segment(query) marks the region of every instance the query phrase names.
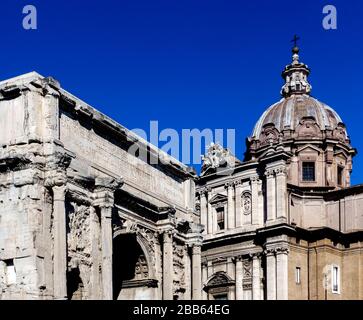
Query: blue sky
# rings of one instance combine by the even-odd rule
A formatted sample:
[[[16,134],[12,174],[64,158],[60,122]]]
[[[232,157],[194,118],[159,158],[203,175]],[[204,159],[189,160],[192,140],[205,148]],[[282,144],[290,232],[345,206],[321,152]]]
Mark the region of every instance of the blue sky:
[[[362,57],[363,1],[319,0],[292,1],[162,0],[44,1],[2,0],[0,9],[1,47],[0,79],[4,79],[34,70],[46,76],[51,75],[61,82],[63,87],[129,128],[142,128],[148,131],[150,120],[158,120],[160,129],[173,128],[179,131],[184,128],[212,128],[236,128],[236,154],[241,159],[245,150],[245,139],[252,131],[254,124],[265,109],[280,98],[279,92],[282,85],[281,71],[291,60],[291,38],[296,32],[300,37],[300,59],[312,68],[310,80],[313,86],[313,95],[333,107],[340,115],[346,124],[354,147],[363,152],[363,141],[361,131],[363,114],[361,101],[363,66]],[[38,11],[38,30],[24,30],[22,26],[22,8],[28,4],[35,5]],[[338,29],[327,31],[322,26],[322,7],[328,4],[336,5],[338,15]],[[352,180],[354,184],[363,182],[363,158],[359,153],[354,162]]]

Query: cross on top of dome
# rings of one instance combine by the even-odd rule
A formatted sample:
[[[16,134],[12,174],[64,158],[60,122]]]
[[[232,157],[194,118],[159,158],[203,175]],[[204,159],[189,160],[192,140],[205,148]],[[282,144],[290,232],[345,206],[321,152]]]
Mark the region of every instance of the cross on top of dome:
[[[294,42],[294,46],[292,49],[293,56],[292,57],[292,63],[289,65],[287,65],[282,73],[282,76],[285,81],[285,83],[281,90],[281,96],[288,97],[294,94],[310,94],[312,87],[308,81],[308,75],[310,74],[310,70],[307,65],[299,61],[299,47],[297,47],[297,41],[300,39],[296,34],[291,42]]]
[[[292,38],[291,42],[294,42],[294,48],[297,48],[297,41],[300,40],[300,36],[299,38],[295,33],[293,40]]]

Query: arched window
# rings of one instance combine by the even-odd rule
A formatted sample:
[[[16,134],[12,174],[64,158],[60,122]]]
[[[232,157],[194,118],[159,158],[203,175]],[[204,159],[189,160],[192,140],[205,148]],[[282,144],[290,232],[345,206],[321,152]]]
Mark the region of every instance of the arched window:
[[[212,299],[217,300],[228,300],[230,295],[230,291],[234,289],[235,283],[225,272],[221,271],[216,273],[210,278],[210,279],[205,286],[204,289],[210,295]]]

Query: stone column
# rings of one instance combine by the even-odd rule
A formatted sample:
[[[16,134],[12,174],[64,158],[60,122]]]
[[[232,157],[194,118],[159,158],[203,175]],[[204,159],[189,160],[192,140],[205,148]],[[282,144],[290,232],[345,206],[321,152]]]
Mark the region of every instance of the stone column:
[[[235,267],[235,263],[234,258],[230,257],[228,257],[226,263],[226,272],[231,278],[232,279],[236,279]],[[236,294],[235,290],[229,290],[229,299],[231,300],[235,300],[236,298]]]
[[[261,280],[260,276],[261,272],[260,263],[260,253],[254,253],[252,256],[252,296],[253,300],[261,300]]]
[[[266,274],[267,280],[266,278],[267,290],[267,300],[276,300],[276,263],[275,250],[273,249],[269,249],[267,250],[266,251]]]
[[[207,223],[208,219],[207,218],[208,212],[208,208],[206,194],[206,190],[202,189],[201,191],[200,189],[200,210],[201,220],[201,224],[204,225],[204,229],[203,234],[207,233],[207,227],[208,229]]]
[[[277,248],[276,252],[277,284],[277,299],[280,300],[287,300],[288,298],[288,248],[286,247],[279,247],[281,248]]]
[[[168,230],[163,233],[163,290],[163,300],[173,300],[173,236],[171,230]]]
[[[207,273],[208,279],[210,279],[214,273],[213,261],[209,260],[207,262]],[[209,292],[207,294],[207,300],[210,300],[211,296]]]
[[[266,170],[265,174],[266,178],[266,183],[267,203],[267,221],[272,221],[276,219],[276,189],[274,171],[270,169]]]
[[[45,186],[51,188],[53,195],[53,229],[54,234],[53,271],[54,293],[54,299],[67,299],[67,281],[66,277],[67,271],[67,240],[66,217],[65,199],[67,178],[65,170],[60,169],[46,172]]]
[[[235,260],[235,269],[236,267],[235,273],[236,295],[236,300],[243,300],[243,263],[242,256],[238,256]]]
[[[192,247],[192,300],[200,300],[201,298],[201,281],[202,283],[201,274],[201,245],[195,243]]]
[[[190,283],[191,285],[192,277],[192,266],[191,257],[189,253],[189,247],[186,243],[184,246],[185,254],[184,261],[185,265],[184,269],[185,275],[185,283],[188,284],[185,289],[183,300],[191,300],[192,296],[192,289]]]
[[[235,218],[236,226],[237,228],[242,226],[242,204],[241,200],[242,194],[242,187],[240,179],[239,181],[235,181]]]
[[[206,261],[202,263],[202,299],[204,300],[208,300],[208,296],[206,291],[204,290],[203,289],[203,285],[207,283],[208,277],[208,265]]]
[[[103,299],[108,300],[113,300],[113,289],[112,260],[112,253],[113,251],[112,246],[113,242],[112,221],[112,206],[101,206],[101,232],[102,254],[102,269]]]
[[[65,203],[65,199],[67,188],[67,175],[66,173],[72,159],[70,155],[66,153],[61,143],[50,143],[47,147],[48,153],[46,159],[46,168],[44,186],[52,190],[53,196],[53,279],[53,291],[54,299],[67,299],[67,229],[66,225],[67,221],[67,216]]]
[[[114,193],[117,188],[121,187],[122,181],[107,177],[108,178],[97,178],[95,185],[95,197],[94,206],[99,208],[101,221],[101,237],[102,259],[102,295],[104,300],[113,300],[113,277],[112,273],[113,265],[112,258],[113,248],[112,250],[113,242],[112,217],[112,211],[114,204]]]
[[[255,225],[259,225],[260,221],[258,206],[258,180],[259,182],[258,176],[256,176],[251,178],[251,186],[252,206],[252,224]]]
[[[54,266],[53,270],[54,274],[54,299],[67,299],[67,281],[66,277],[67,271],[67,242],[66,217],[65,202],[66,186],[55,186],[52,188],[53,192],[53,212],[54,222],[53,220],[54,228]]]
[[[287,217],[286,207],[287,197],[286,168],[282,167],[275,170],[276,176],[276,187],[277,185],[276,192],[277,193],[276,200],[277,214],[277,218],[281,218],[286,219]]]
[[[212,196],[211,194],[211,190],[209,189],[207,189],[207,198],[206,196],[207,204],[207,222],[208,226],[207,229],[207,233],[210,234],[214,233],[214,218],[213,209],[210,203],[209,202]]]
[[[91,255],[92,263],[90,279],[91,287],[91,293],[90,298],[93,300],[97,300],[102,299],[101,290],[101,280],[99,272],[99,268],[101,267],[101,262],[99,249],[100,241],[100,225],[95,208],[91,206],[90,213],[90,219],[91,227],[90,225],[92,243],[91,246]]]
[[[228,183],[224,186],[227,188],[227,198],[228,196],[227,205],[228,206],[227,213],[227,222],[226,224],[228,229],[234,229],[235,227],[235,219],[234,212],[235,214],[234,203],[234,184],[232,183]]]
[[[258,208],[258,217],[259,223],[257,223],[261,226],[263,226],[265,221],[264,206],[264,202],[262,196],[259,195]],[[258,186],[258,190],[259,194],[261,192],[262,194],[262,187],[263,183],[262,180],[258,180],[257,184]]]

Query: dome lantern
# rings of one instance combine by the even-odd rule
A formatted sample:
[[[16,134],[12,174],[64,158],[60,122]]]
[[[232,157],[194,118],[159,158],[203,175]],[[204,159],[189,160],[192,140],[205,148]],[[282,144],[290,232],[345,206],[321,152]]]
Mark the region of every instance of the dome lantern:
[[[295,35],[294,39],[295,45],[292,50],[293,55],[292,58],[292,63],[286,66],[282,73],[282,76],[285,81],[285,83],[281,90],[281,95],[284,97],[288,97],[295,94],[307,94],[309,95],[312,89],[311,85],[308,81],[308,77],[310,73],[310,70],[307,65],[299,61],[299,47],[297,47],[296,42],[299,38]]]

